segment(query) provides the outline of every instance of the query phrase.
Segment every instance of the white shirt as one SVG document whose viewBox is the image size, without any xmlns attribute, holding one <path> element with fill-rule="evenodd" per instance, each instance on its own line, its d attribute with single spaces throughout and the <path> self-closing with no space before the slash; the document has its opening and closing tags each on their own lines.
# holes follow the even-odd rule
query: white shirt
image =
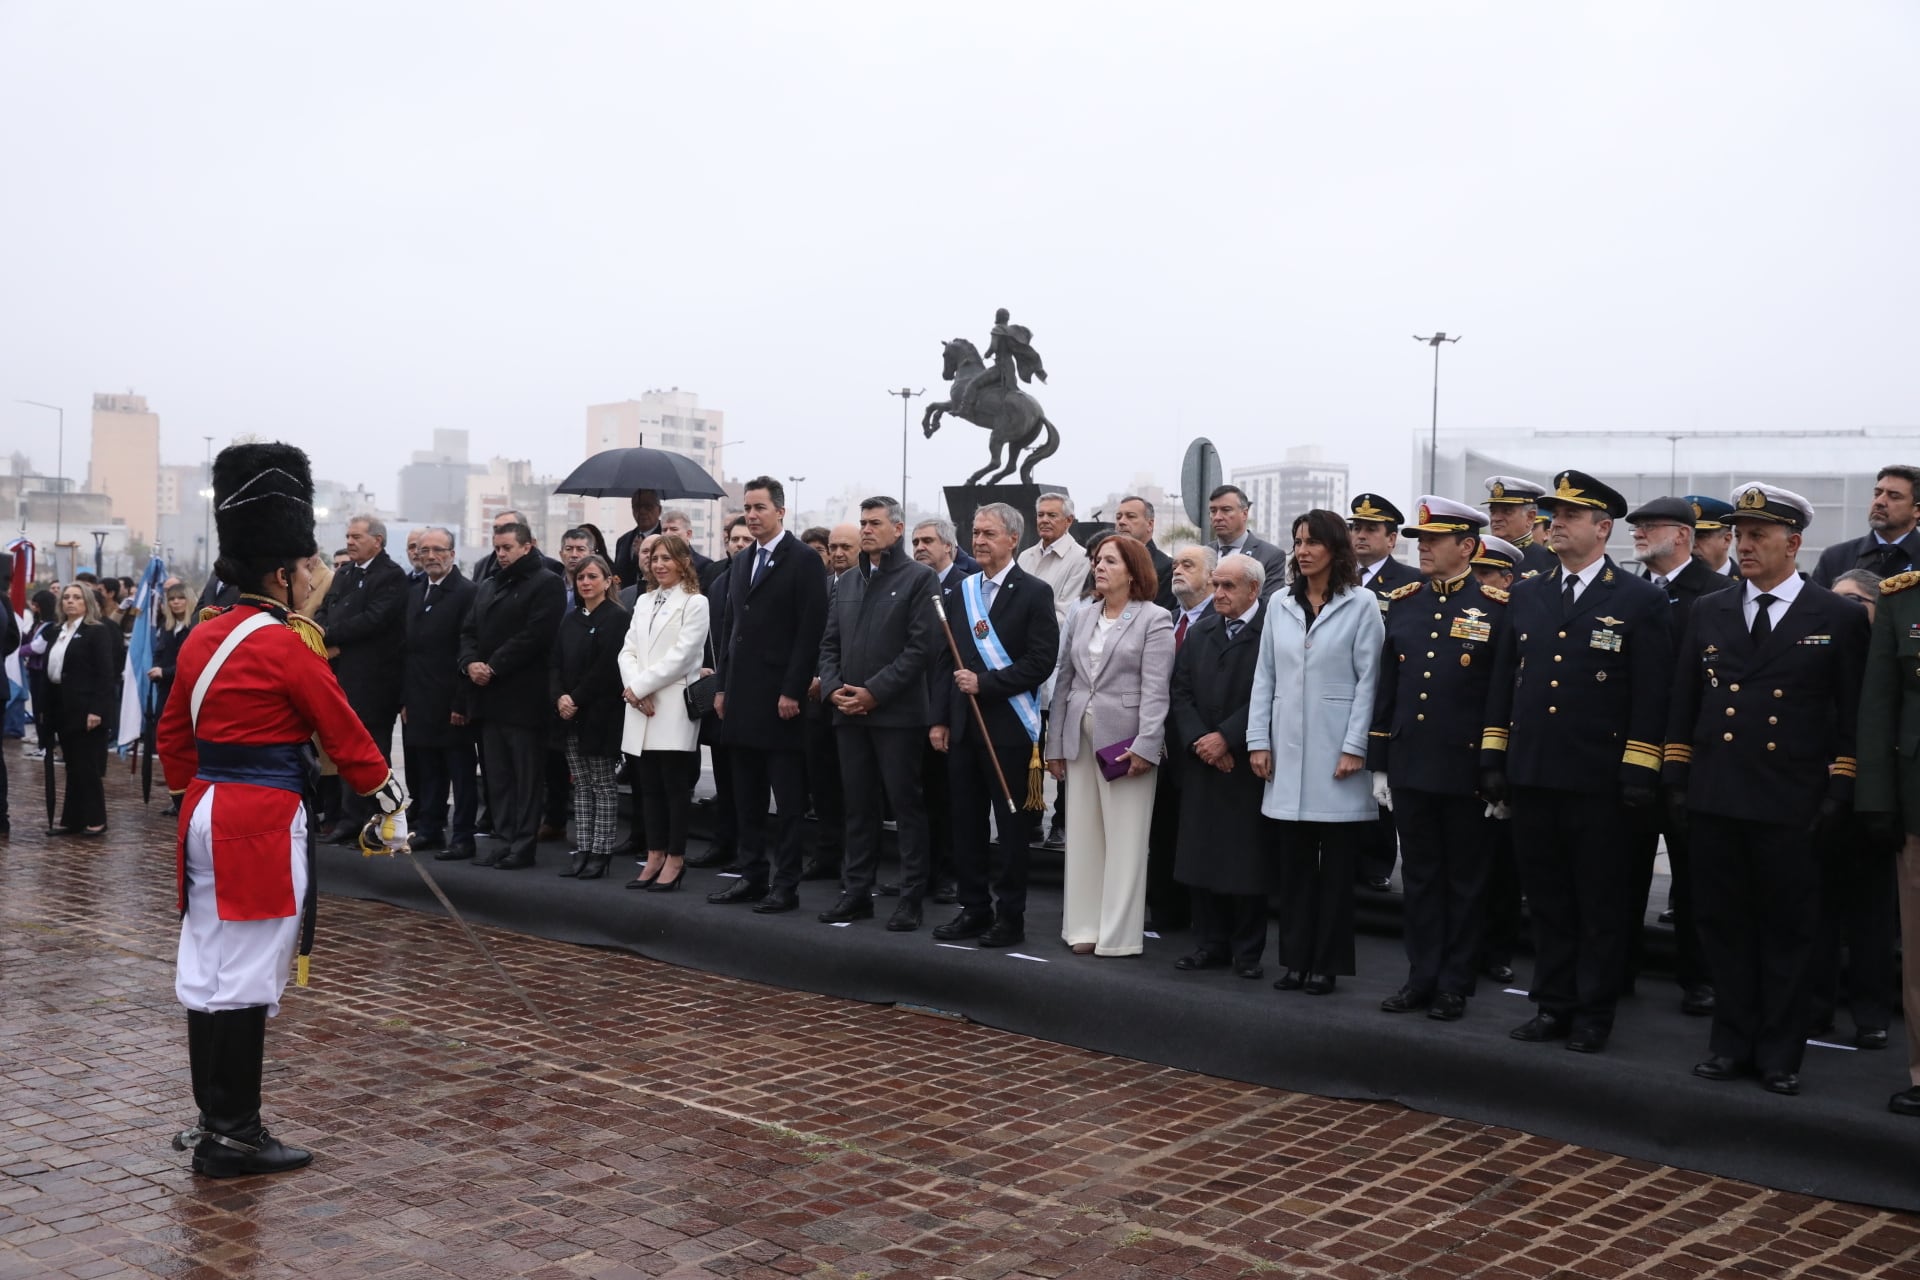
<svg viewBox="0 0 1920 1280">
<path fill-rule="evenodd" d="M 1107 617 L 1104 612 L 1104 603 L 1094 602 L 1100 610 L 1093 633 L 1088 640 L 1087 648 L 1090 670 L 1097 675 L 1100 669 L 1107 637 L 1119 620 Z"/>
<path fill-rule="evenodd" d="M 1250 534 L 1250 529 L 1243 531 L 1233 542 L 1215 542 L 1216 554 L 1222 557 L 1229 555 L 1243 552 L 1244 546 Z"/>
<path fill-rule="evenodd" d="M 82 620 L 75 619 L 63 623 L 55 638 L 49 651 L 46 672 L 48 678 L 51 683 L 58 684 L 62 682 L 64 670 L 64 659 L 68 646 Z"/>
<path fill-rule="evenodd" d="M 1600 573 L 1605 562 L 1605 550 L 1577 572 L 1578 581 L 1574 585 L 1574 600 L 1577 602 Z M 1567 580 L 1572 579 L 1577 575 L 1563 570 L 1562 592 L 1564 592 Z"/>
<path fill-rule="evenodd" d="M 1036 544 L 1020 553 L 1017 562 L 1025 572 L 1046 583 L 1053 592 L 1057 622 L 1063 622 L 1070 606 L 1080 595 L 1085 584 L 1088 567 L 1088 558 L 1084 548 L 1067 533 L 1048 544 Z"/>
<path fill-rule="evenodd" d="M 1764 593 L 1772 596 L 1773 600 L 1768 607 L 1770 626 L 1777 628 L 1789 606 L 1800 592 L 1803 582 L 1798 573 L 1790 573 L 1787 579 Z M 1750 632 L 1753 626 L 1758 608 L 1757 597 L 1764 592 L 1749 579 L 1743 586 L 1742 618 Z"/>
<path fill-rule="evenodd" d="M 1387 560 L 1393 557 L 1388 556 L 1361 570 L 1361 586 L 1369 586 L 1372 581 L 1382 570 Z"/>
<path fill-rule="evenodd" d="M 1200 602 L 1191 608 L 1178 610 L 1175 617 L 1176 626 L 1178 628 L 1180 617 L 1184 616 L 1189 633 L 1201 620 L 1204 613 L 1211 601 L 1211 595 L 1202 598 Z"/>
</svg>

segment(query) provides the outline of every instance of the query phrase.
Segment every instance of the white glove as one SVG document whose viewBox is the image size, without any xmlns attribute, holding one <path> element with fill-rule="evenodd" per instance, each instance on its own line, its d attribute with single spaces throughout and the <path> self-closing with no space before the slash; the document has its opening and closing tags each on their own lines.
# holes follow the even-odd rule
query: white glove
<svg viewBox="0 0 1920 1280">
<path fill-rule="evenodd" d="M 1498 803 L 1489 803 L 1486 808 L 1484 816 L 1490 819 L 1503 821 L 1510 820 L 1511 813 L 1510 806 L 1504 802 Z"/>
<path fill-rule="evenodd" d="M 403 808 L 394 812 L 375 816 L 369 819 L 360 834 L 359 843 L 363 856 L 388 855 L 411 852 L 409 832 L 405 812 Z"/>
<path fill-rule="evenodd" d="M 1388 775 L 1383 772 L 1375 772 L 1371 774 L 1372 786 L 1372 794 L 1377 806 L 1388 810 L 1392 809 L 1391 791 L 1388 780 Z"/>
<path fill-rule="evenodd" d="M 368 796 L 384 815 L 406 810 L 410 798 L 405 786 L 395 773 L 390 772 L 387 778 L 379 788 Z"/>
</svg>

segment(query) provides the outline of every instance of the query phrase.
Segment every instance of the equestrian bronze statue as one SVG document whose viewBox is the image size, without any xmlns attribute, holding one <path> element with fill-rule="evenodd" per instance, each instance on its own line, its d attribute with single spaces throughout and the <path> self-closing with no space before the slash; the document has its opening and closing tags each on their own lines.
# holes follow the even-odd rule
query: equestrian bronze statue
<svg viewBox="0 0 1920 1280">
<path fill-rule="evenodd" d="M 988 464 L 968 479 L 967 486 L 996 483 L 1012 473 L 1022 449 L 1031 449 L 1019 466 L 1020 482 L 1032 485 L 1034 464 L 1058 451 L 1059 433 L 1036 398 L 1019 385 L 1048 377 L 1026 327 L 1009 323 L 1009 312 L 1003 308 L 998 311 L 987 354 L 994 362 L 988 366 L 971 340 L 960 338 L 943 343 L 943 378 L 954 385 L 951 400 L 929 403 L 923 417 L 923 433 L 930 438 L 939 428 L 942 418 L 951 414 L 990 431 L 991 458 Z M 1031 448 L 1044 430 L 1045 442 Z"/>
</svg>

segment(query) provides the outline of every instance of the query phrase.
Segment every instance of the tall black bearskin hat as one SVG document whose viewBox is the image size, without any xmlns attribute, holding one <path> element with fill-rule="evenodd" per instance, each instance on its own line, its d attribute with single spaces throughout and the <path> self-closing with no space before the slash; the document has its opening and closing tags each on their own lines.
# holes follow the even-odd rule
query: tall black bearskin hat
<svg viewBox="0 0 1920 1280">
<path fill-rule="evenodd" d="M 219 560 L 216 571 L 222 578 L 252 590 L 254 571 L 271 572 L 270 566 L 309 557 L 318 551 L 314 530 L 313 485 L 309 460 L 303 450 L 282 442 L 237 444 L 222 450 L 213 461 L 211 474 Z"/>
</svg>

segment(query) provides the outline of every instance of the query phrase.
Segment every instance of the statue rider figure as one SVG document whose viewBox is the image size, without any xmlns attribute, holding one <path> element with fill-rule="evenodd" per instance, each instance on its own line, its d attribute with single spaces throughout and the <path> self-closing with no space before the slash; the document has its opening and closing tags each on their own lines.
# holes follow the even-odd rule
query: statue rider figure
<svg viewBox="0 0 1920 1280">
<path fill-rule="evenodd" d="M 1039 356 L 1031 344 L 1031 331 L 1024 326 L 1009 323 L 1010 313 L 1005 307 L 996 311 L 991 338 L 985 357 L 990 363 L 989 367 L 974 379 L 967 389 L 957 414 L 970 419 L 984 389 L 993 385 L 1015 390 L 1018 381 L 1031 382 L 1036 375 L 1043 384 L 1048 379 Z"/>
</svg>

